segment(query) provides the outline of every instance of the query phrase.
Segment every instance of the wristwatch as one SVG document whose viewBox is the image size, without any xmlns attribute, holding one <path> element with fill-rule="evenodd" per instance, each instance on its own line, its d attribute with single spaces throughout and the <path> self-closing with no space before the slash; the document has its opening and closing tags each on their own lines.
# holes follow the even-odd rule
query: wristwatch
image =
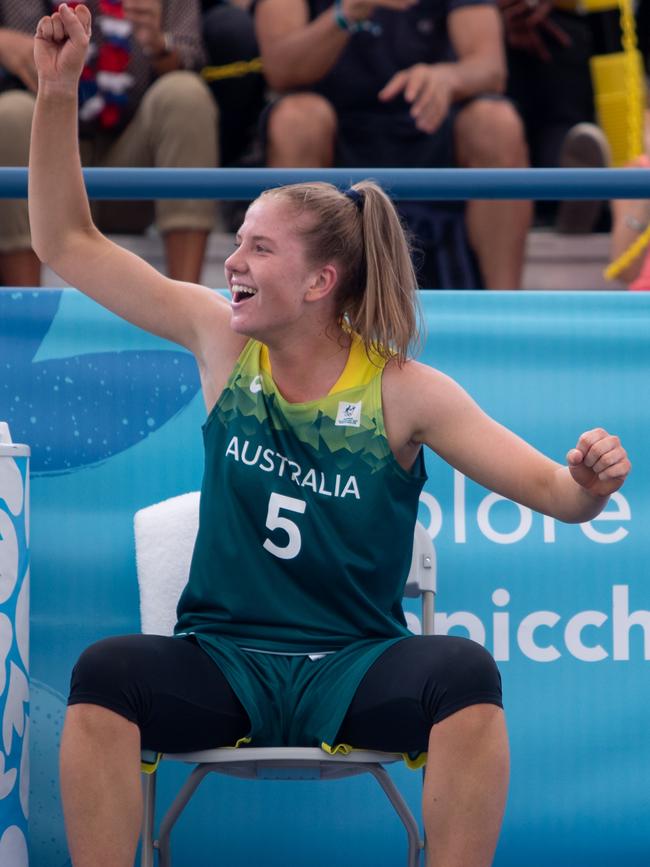
<svg viewBox="0 0 650 867">
<path fill-rule="evenodd" d="M 163 32 L 162 36 L 163 40 L 163 45 L 161 49 L 152 57 L 155 59 L 161 59 L 169 55 L 173 52 L 174 48 L 174 44 L 172 34 L 168 32 Z"/>
</svg>

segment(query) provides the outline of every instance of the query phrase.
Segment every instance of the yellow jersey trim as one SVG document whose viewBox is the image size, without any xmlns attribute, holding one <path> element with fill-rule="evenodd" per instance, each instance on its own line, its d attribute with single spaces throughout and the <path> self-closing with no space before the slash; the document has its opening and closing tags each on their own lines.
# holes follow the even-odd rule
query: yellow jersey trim
<svg viewBox="0 0 650 867">
<path fill-rule="evenodd" d="M 346 364 L 341 374 L 329 391 L 327 397 L 348 389 L 369 384 L 379 372 L 383 370 L 386 360 L 378 353 L 371 349 L 367 352 L 362 340 L 358 334 L 354 333 L 351 336 L 351 344 Z M 268 348 L 265 344 L 261 344 L 260 355 L 260 369 L 272 377 L 272 371 Z"/>
</svg>

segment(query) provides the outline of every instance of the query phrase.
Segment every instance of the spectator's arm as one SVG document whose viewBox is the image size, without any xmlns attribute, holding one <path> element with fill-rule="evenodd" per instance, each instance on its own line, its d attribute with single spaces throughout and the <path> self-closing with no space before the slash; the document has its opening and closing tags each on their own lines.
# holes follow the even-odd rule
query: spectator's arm
<svg viewBox="0 0 650 867">
<path fill-rule="evenodd" d="M 457 57 L 455 61 L 429 64 L 420 63 L 396 73 L 378 93 L 379 101 L 388 102 L 400 95 L 411 105 L 410 113 L 419 129 L 430 134 L 437 130 L 454 102 L 483 93 L 500 93 L 505 89 L 506 69 L 500 18 L 495 8 L 488 5 L 462 7 L 451 12 L 448 17 L 448 29 L 451 42 Z"/>
<path fill-rule="evenodd" d="M 127 0 L 123 0 L 123 8 L 125 16 L 132 24 L 134 38 L 149 61 L 155 74 L 159 76 L 180 68 L 190 69 L 199 69 L 205 61 L 201 32 L 200 8 L 197 0 Z"/>
<path fill-rule="evenodd" d="M 206 60 L 202 37 L 202 26 L 200 5 L 199 0 L 167 0 L 164 4 L 163 20 L 164 32 L 170 35 L 174 51 L 179 57 L 182 68 L 193 70 L 198 70 L 205 64 Z"/>
<path fill-rule="evenodd" d="M 312 84 L 321 79 L 332 68 L 351 36 L 336 23 L 332 8 L 327 9 L 311 22 L 308 18 L 308 8 L 304 0 L 260 0 L 255 12 L 255 24 L 266 80 L 274 90 L 281 91 Z"/>
<path fill-rule="evenodd" d="M 336 22 L 335 10 L 351 25 L 371 17 L 376 7 L 381 7 L 399 12 L 411 8 L 418 0 L 342 0 L 337 11 L 334 3 L 316 18 L 310 22 L 306 0 L 260 0 L 256 8 L 255 17 L 257 37 L 261 52 L 265 77 L 272 88 L 281 91 L 313 84 L 326 75 L 335 64 L 350 38 L 350 33 Z"/>
<path fill-rule="evenodd" d="M 33 36 L 12 29 L 0 27 L 0 66 L 23 82 L 30 91 L 36 92 L 37 86 L 37 76 L 33 56 Z"/>
<path fill-rule="evenodd" d="M 451 42 L 458 59 L 453 65 L 453 101 L 471 97 L 486 92 L 503 93 L 506 83 L 506 63 L 503 45 L 503 34 L 501 21 L 496 8 L 490 5 L 460 7 L 451 12 L 448 19 L 448 29 Z"/>
</svg>

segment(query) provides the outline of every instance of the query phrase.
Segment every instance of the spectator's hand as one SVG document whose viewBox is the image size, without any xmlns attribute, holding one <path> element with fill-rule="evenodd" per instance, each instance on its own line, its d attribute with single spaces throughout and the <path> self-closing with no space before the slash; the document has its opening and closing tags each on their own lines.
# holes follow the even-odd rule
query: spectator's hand
<svg viewBox="0 0 650 867">
<path fill-rule="evenodd" d="M 511 47 L 533 55 L 545 62 L 550 62 L 552 57 L 544 39 L 545 35 L 549 36 L 565 48 L 571 44 L 571 39 L 566 32 L 548 17 L 553 7 L 553 0 L 498 0 L 498 5 L 502 13 L 504 24 L 506 40 Z"/>
<path fill-rule="evenodd" d="M 605 497 L 618 490 L 623 484 L 631 468 L 631 464 L 624 449 L 621 445 L 619 438 L 610 434 L 602 428 L 596 428 L 581 435 L 575 448 L 570 450 L 567 455 L 569 470 L 574 481 L 594 496 Z"/>
<path fill-rule="evenodd" d="M 440 126 L 451 106 L 453 94 L 453 84 L 450 64 L 427 64 L 419 63 L 394 75 L 379 93 L 378 98 L 385 103 L 402 93 L 407 102 L 412 104 L 410 113 L 414 120 L 417 128 L 427 133 L 433 133 Z"/>
<path fill-rule="evenodd" d="M 134 38 L 146 56 L 156 56 L 163 51 L 165 45 L 162 20 L 162 0 L 123 0 L 123 7 L 126 18 L 132 23 Z"/>
<path fill-rule="evenodd" d="M 5 29 L 0 32 L 0 66 L 4 67 L 10 74 L 18 78 L 32 93 L 37 91 L 37 76 L 34 58 L 34 41 L 32 37 L 22 32 Z"/>
<path fill-rule="evenodd" d="M 91 14 L 86 6 L 80 5 L 72 9 L 65 4 L 61 4 L 53 15 L 41 18 L 37 26 L 36 35 L 33 41 L 33 53 L 35 65 L 40 82 L 47 82 L 64 85 L 71 89 L 76 89 L 86 58 L 91 32 Z"/>
</svg>

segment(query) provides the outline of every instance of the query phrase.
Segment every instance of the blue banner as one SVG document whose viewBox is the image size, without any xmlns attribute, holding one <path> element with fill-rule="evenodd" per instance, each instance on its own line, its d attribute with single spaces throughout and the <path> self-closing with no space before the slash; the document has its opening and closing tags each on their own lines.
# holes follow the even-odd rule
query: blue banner
<svg viewBox="0 0 650 867">
<path fill-rule="evenodd" d="M 585 525 L 564 525 L 494 495 L 428 454 L 429 481 L 422 496 L 420 518 L 434 539 L 438 555 L 437 631 L 468 635 L 488 646 L 502 671 L 512 750 L 512 785 L 496 866 L 647 867 L 650 862 L 650 705 L 648 698 L 650 647 L 650 595 L 647 576 L 650 473 L 645 451 L 650 419 L 650 296 L 619 293 L 422 293 L 427 333 L 421 359 L 456 378 L 487 412 L 559 462 L 583 431 L 600 425 L 621 436 L 633 463 L 632 476 L 599 517 Z M 195 362 L 188 353 L 118 320 L 73 290 L 35 292 L 0 290 L 0 419 L 8 421 L 15 441 L 32 446 L 31 772 L 30 859 L 31 867 L 62 867 L 69 863 L 58 792 L 57 753 L 71 667 L 86 645 L 103 636 L 140 630 L 132 522 L 138 508 L 199 487 L 203 461 L 200 426 L 205 416 Z M 180 864 L 203 864 L 214 850 L 228 867 L 308 863 L 312 866 L 361 863 L 392 867 L 405 861 L 405 832 L 370 777 L 322 784 L 235 781 L 217 777 L 207 780 L 173 836 Z M 414 809 L 419 812 L 420 775 L 399 767 L 394 773 Z M 183 772 L 165 766 L 159 788 L 159 803 L 167 803 Z"/>
</svg>

